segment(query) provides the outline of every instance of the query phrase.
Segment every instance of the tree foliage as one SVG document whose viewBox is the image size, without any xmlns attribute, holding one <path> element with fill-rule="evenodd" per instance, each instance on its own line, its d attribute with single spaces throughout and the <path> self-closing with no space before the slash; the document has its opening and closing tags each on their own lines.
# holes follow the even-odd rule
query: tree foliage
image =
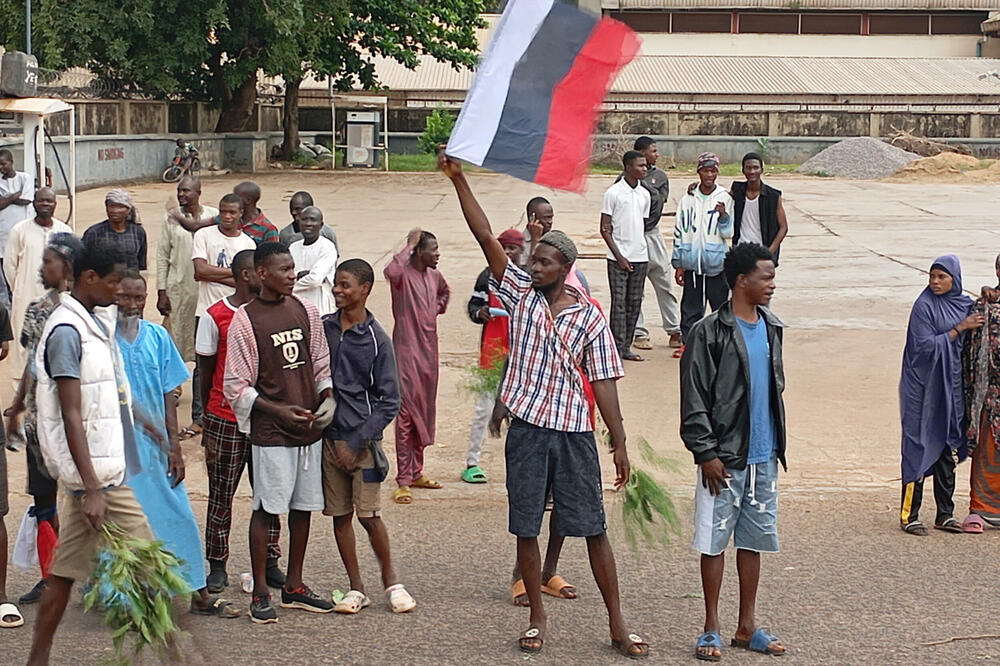
<svg viewBox="0 0 1000 666">
<path fill-rule="evenodd" d="M 486 0 L 131 0 L 123 10 L 123 3 L 110 0 L 34 0 L 33 47 L 42 67 L 52 69 L 83 65 L 96 75 L 104 88 L 125 95 L 139 92 L 162 98 L 176 96 L 208 99 L 223 108 L 217 131 L 243 130 L 256 99 L 258 75 L 281 76 L 292 86 L 311 73 L 318 78 L 332 77 L 335 89 L 375 88 L 379 86 L 371 56 L 387 56 L 411 68 L 417 66 L 422 53 L 465 68 L 475 66 L 477 45 L 476 32 Z M 24 42 L 23 0 L 0 0 L 0 15 L 11 19 L 0 22 L 0 43 L 22 50 Z"/>
<path fill-rule="evenodd" d="M 444 108 L 438 107 L 426 119 L 424 132 L 417 137 L 418 145 L 424 153 L 436 154 L 440 145 L 447 143 L 457 119 L 453 113 Z"/>
</svg>

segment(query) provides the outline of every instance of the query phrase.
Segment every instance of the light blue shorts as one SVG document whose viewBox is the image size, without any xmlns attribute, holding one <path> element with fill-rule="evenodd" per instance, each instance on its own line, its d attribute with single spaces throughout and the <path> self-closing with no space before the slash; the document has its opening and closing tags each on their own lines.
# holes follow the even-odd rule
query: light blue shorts
<svg viewBox="0 0 1000 666">
<path fill-rule="evenodd" d="M 764 553 L 773 553 L 779 550 L 777 530 L 778 492 L 778 461 L 774 459 L 768 462 L 751 465 L 742 470 L 726 469 L 731 476 L 718 496 L 713 496 L 703 484 L 700 466 L 698 471 L 695 495 L 695 526 L 693 548 L 704 555 L 714 556 L 724 553 L 732 537 L 735 548 Z"/>
<path fill-rule="evenodd" d="M 255 445 L 251 446 L 253 473 L 253 507 L 255 511 L 262 508 L 266 513 L 278 515 L 287 513 L 291 510 L 302 511 L 318 511 L 324 509 L 324 500 L 322 480 L 322 440 L 307 446 L 299 447 L 267 446 L 263 447 Z"/>
</svg>

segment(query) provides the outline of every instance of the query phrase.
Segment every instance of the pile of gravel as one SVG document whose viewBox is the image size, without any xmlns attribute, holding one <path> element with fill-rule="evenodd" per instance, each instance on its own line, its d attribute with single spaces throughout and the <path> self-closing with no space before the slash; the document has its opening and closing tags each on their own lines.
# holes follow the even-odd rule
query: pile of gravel
<svg viewBox="0 0 1000 666">
<path fill-rule="evenodd" d="M 909 152 L 872 137 L 858 137 L 843 140 L 823 150 L 801 165 L 796 171 L 803 173 L 859 179 L 880 179 L 892 176 L 903 166 L 921 157 L 917 154 Z"/>
</svg>

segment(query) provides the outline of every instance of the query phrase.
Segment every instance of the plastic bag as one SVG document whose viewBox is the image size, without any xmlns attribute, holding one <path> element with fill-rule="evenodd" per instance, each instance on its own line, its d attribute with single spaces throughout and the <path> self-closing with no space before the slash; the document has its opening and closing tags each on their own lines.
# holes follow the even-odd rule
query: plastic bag
<svg viewBox="0 0 1000 666">
<path fill-rule="evenodd" d="M 13 564 L 23 570 L 30 570 L 39 566 L 37 544 L 38 522 L 32 513 L 33 505 L 25 511 L 14 547 L 12 557 Z"/>
</svg>

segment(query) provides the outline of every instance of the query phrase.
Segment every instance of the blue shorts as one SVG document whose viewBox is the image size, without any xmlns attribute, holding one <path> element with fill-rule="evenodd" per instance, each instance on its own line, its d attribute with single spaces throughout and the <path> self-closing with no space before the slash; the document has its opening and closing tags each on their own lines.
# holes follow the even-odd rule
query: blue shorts
<svg viewBox="0 0 1000 666">
<path fill-rule="evenodd" d="M 698 472 L 695 493 L 695 526 L 693 548 L 704 555 L 715 556 L 724 552 L 732 538 L 736 548 L 763 553 L 773 553 L 779 550 L 777 530 L 778 491 L 778 461 L 774 459 L 768 462 L 751 465 L 742 470 L 726 469 L 731 476 L 716 497 L 703 485 L 700 467 Z"/>
</svg>

